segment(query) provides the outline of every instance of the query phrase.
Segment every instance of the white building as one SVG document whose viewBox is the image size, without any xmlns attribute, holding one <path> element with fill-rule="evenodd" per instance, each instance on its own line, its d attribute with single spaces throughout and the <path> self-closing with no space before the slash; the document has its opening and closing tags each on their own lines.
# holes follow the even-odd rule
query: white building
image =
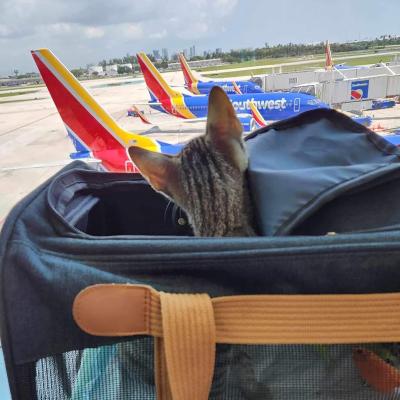
<svg viewBox="0 0 400 400">
<path fill-rule="evenodd" d="M 88 74 L 91 75 L 93 75 L 104 76 L 105 74 L 102 66 L 94 65 L 96 66 L 89 66 L 88 70 Z"/>
<path fill-rule="evenodd" d="M 160 51 L 157 49 L 153 49 L 155 50 L 152 50 L 153 55 L 156 61 L 161 60 Z"/>
<path fill-rule="evenodd" d="M 194 45 L 190 47 L 190 57 L 191 59 L 196 56 L 196 54 L 195 45 Z"/>
<path fill-rule="evenodd" d="M 125 64 L 119 64 L 118 67 L 128 68 L 128 69 L 132 71 L 133 70 L 132 65 L 133 64 L 127 63 Z"/>
<path fill-rule="evenodd" d="M 114 65 L 106 65 L 106 69 L 105 74 L 109 76 L 113 76 L 118 75 L 118 68 L 117 64 L 112 64 Z"/>
<path fill-rule="evenodd" d="M 169 58 L 168 53 L 168 49 L 166 48 L 162 48 L 162 57 L 164 60 L 168 60 Z"/>
</svg>

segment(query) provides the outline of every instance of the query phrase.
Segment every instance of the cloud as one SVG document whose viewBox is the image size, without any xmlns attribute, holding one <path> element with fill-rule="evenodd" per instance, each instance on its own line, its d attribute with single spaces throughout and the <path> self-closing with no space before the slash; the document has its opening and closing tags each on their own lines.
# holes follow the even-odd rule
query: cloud
<svg viewBox="0 0 400 400">
<path fill-rule="evenodd" d="M 106 57 L 110 58 L 141 50 L 149 51 L 154 48 L 168 47 L 171 52 L 175 49 L 191 46 L 197 40 L 214 37 L 220 33 L 225 19 L 235 10 L 238 0 L 188 0 L 184 2 L 173 0 L 147 0 L 143 2 L 128 0 L 114 0 L 108 3 L 101 0 L 0 0 L 0 45 L 7 49 L 13 48 L 16 61 L 27 57 L 27 65 L 34 67 L 29 59 L 29 49 L 47 46 L 56 51 L 69 52 L 78 65 L 97 61 Z M 0 69 L 8 68 L 3 61 Z M 7 61 L 13 69 L 13 60 Z M 21 71 L 25 68 L 20 65 L 16 65 Z"/>
<path fill-rule="evenodd" d="M 167 30 L 165 29 L 161 30 L 163 31 L 155 32 L 152 33 L 148 36 L 152 39 L 161 39 L 166 37 L 167 35 Z"/>
<path fill-rule="evenodd" d="M 284 0 L 278 1 L 240 0 L 148 0 L 144 1 L 124 0 L 114 0 L 107 2 L 100 0 L 0 0 L 0 52 L 7 55 L 1 59 L 0 74 L 11 73 L 14 68 L 23 71 L 33 71 L 37 69 L 32 61 L 29 50 L 33 48 L 48 47 L 67 65 L 74 68 L 107 59 L 142 50 L 149 51 L 166 47 L 171 54 L 178 49 L 182 50 L 194 44 L 197 50 L 221 47 L 225 49 L 252 46 L 262 46 L 265 41 L 274 44 L 292 41 L 341 40 L 356 38 L 360 35 L 377 36 L 386 33 L 400 33 L 397 20 L 400 10 L 400 0 L 386 0 L 383 8 L 380 2 L 369 0 L 336 0 L 336 7 L 332 8 L 324 2 Z M 357 30 L 348 30 L 357 15 Z M 342 13 L 344 7 L 348 12 Z"/>
<path fill-rule="evenodd" d="M 111 2 L 103 2 L 103 0 L 3 0 L 0 4 L 0 35 L 12 38 L 33 35 L 36 30 L 52 29 L 57 34 L 69 33 L 65 27 L 80 26 L 88 39 L 104 36 L 106 30 L 118 26 L 127 26 L 127 37 L 139 37 L 144 33 L 154 39 L 161 39 L 180 31 L 193 31 L 192 37 L 214 31 L 208 27 L 218 26 L 218 21 L 231 13 L 236 6 L 238 0 L 188 0 L 184 3 L 172 0 L 148 0 L 144 2 L 137 2 L 130 0 L 115 0 Z"/>
<path fill-rule="evenodd" d="M 12 34 L 12 30 L 7 26 L 3 24 L 0 24 L 0 37 L 5 38 L 11 35 Z"/>
<path fill-rule="evenodd" d="M 123 24 L 121 25 L 120 25 L 119 29 L 122 30 L 125 37 L 132 40 L 139 39 L 143 37 L 143 29 L 141 25 L 139 24 Z"/>
<path fill-rule="evenodd" d="M 50 24 L 45 27 L 48 31 L 53 33 L 54 34 L 61 34 L 61 35 L 70 33 L 74 30 L 74 26 L 72 24 L 66 23 L 53 23 L 55 24 Z"/>
<path fill-rule="evenodd" d="M 176 32 L 176 36 L 183 39 L 191 40 L 198 39 L 207 35 L 209 31 L 209 26 L 207 22 L 205 21 L 196 21 L 180 30 Z"/>
<path fill-rule="evenodd" d="M 90 39 L 100 38 L 104 36 L 105 33 L 104 29 L 102 29 L 98 27 L 89 26 L 89 27 L 84 28 L 84 33 L 87 38 Z"/>
</svg>

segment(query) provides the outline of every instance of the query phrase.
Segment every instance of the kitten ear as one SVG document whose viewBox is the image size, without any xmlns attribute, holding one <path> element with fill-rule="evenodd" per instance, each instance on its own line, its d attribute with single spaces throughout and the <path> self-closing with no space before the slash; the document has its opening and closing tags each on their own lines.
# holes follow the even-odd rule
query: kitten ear
<svg viewBox="0 0 400 400">
<path fill-rule="evenodd" d="M 170 195 L 172 189 L 178 178 L 178 170 L 173 157 L 167 155 L 146 150 L 136 146 L 132 146 L 128 148 L 128 153 L 133 162 L 139 169 L 142 174 L 155 190 L 163 192 L 168 195 Z"/>
<path fill-rule="evenodd" d="M 248 159 L 241 139 L 243 130 L 242 126 L 236 115 L 236 113 L 230 100 L 222 88 L 216 86 L 212 88 L 209 96 L 208 113 L 206 132 L 206 137 L 208 137 L 215 148 L 221 152 L 231 164 L 236 166 L 239 170 L 244 171 L 247 167 Z"/>
<path fill-rule="evenodd" d="M 209 96 L 207 124 L 207 133 L 213 141 L 217 141 L 218 142 L 233 138 L 239 139 L 241 137 L 243 129 L 241 124 L 236 115 L 236 113 L 231 102 L 223 89 L 217 86 L 214 86 L 211 91 Z"/>
</svg>

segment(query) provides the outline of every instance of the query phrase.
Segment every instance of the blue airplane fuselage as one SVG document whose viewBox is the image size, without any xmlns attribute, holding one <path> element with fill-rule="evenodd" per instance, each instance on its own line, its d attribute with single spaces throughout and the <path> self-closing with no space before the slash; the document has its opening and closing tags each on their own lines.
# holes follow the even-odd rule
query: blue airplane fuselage
<svg viewBox="0 0 400 400">
<path fill-rule="evenodd" d="M 232 82 L 226 81 L 198 81 L 196 84 L 197 89 L 200 94 L 209 94 L 213 86 L 218 86 L 222 88 L 227 94 L 238 94 Z M 251 81 L 234 81 L 242 93 L 264 93 L 261 87 L 255 83 Z"/>
<path fill-rule="evenodd" d="M 263 93 L 254 93 L 237 95 L 228 95 L 237 114 L 241 115 L 246 114 L 251 115 L 251 110 L 249 104 L 252 100 L 257 108 L 265 120 L 270 121 L 286 119 L 310 110 L 322 108 L 329 108 L 329 106 L 313 96 L 301 93 L 281 92 L 265 92 Z M 177 117 L 181 109 L 185 107 L 197 118 L 203 118 L 207 116 L 208 106 L 208 95 L 199 95 L 193 96 L 183 95 L 184 104 L 175 105 Z M 162 105 L 148 103 L 153 108 L 163 112 L 166 112 Z M 170 105 L 170 98 L 166 100 Z M 161 98 L 161 104 L 164 102 Z"/>
</svg>

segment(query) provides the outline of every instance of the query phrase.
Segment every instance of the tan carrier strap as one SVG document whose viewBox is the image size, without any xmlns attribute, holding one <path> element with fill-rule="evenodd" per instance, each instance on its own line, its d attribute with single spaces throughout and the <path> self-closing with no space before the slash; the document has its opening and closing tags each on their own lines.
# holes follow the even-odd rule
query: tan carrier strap
<svg viewBox="0 0 400 400">
<path fill-rule="evenodd" d="M 189 295 L 160 293 L 147 286 L 125 284 L 93 285 L 85 289 L 76 296 L 73 307 L 74 318 L 81 329 L 92 335 L 111 336 L 153 335 L 155 339 L 157 399 L 162 400 L 188 400 L 207 399 L 213 373 L 215 343 L 238 344 L 342 344 L 381 342 L 400 342 L 400 293 L 347 295 L 257 295 L 220 297 L 211 299 L 206 295 Z"/>
<path fill-rule="evenodd" d="M 164 350 L 169 386 L 174 400 L 207 400 L 210 392 L 214 369 L 216 340 L 213 310 L 210 297 L 205 294 L 169 294 L 160 292 L 163 334 Z"/>
</svg>

